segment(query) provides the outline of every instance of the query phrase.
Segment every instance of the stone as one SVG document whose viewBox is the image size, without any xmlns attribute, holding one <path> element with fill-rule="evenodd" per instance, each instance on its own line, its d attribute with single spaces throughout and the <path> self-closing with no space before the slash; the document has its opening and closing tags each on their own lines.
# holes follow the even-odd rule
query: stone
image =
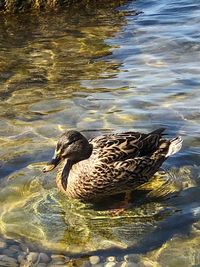
<svg viewBox="0 0 200 267">
<path fill-rule="evenodd" d="M 36 263 L 38 259 L 39 253 L 35 252 L 30 252 L 27 256 L 27 261 L 32 263 Z"/>
<path fill-rule="evenodd" d="M 118 266 L 123 267 L 129 267 L 127 262 L 123 262 Z"/>
<path fill-rule="evenodd" d="M 90 255 L 89 260 L 92 265 L 95 265 L 99 263 L 100 262 L 100 258 L 97 256 L 91 256 Z"/>
<path fill-rule="evenodd" d="M 33 263 L 29 262 L 26 260 L 22 260 L 22 262 L 20 263 L 21 264 L 17 266 L 21 267 L 33 267 L 34 266 Z"/>
<path fill-rule="evenodd" d="M 125 255 L 124 258 L 124 259 L 126 262 L 137 263 L 139 262 L 139 258 L 138 254 L 127 254 L 129 255 Z"/>
<path fill-rule="evenodd" d="M 116 263 L 114 262 L 107 262 L 107 264 L 106 262 L 104 266 L 107 267 L 115 267 L 116 265 Z"/>
<path fill-rule="evenodd" d="M 36 266 L 32 263 L 27 261 L 28 260 L 24 260 L 20 263 L 19 267 L 31 267 Z"/>
<path fill-rule="evenodd" d="M 20 263 L 25 260 L 27 254 L 24 252 L 20 252 L 20 253 L 17 258 L 18 262 Z"/>
<path fill-rule="evenodd" d="M 156 263 L 151 261 L 145 260 L 143 260 L 140 264 L 141 267 L 150 267 L 159 266 L 155 264 Z M 179 264 L 175 266 L 181 266 Z M 193 267 L 195 266 L 193 265 L 192 265 Z"/>
<path fill-rule="evenodd" d="M 22 251 L 26 252 L 27 254 L 29 251 L 28 245 L 27 247 L 25 244 L 21 243 L 20 246 Z"/>
<path fill-rule="evenodd" d="M 7 247 L 7 243 L 3 240 L 0 239 L 0 249 L 6 249 Z"/>
<path fill-rule="evenodd" d="M 36 252 L 38 251 L 38 247 L 34 244 L 32 243 L 27 244 L 26 245 L 28 248 L 29 252 L 33 251 Z"/>
<path fill-rule="evenodd" d="M 61 254 L 52 254 L 51 257 L 52 260 L 65 260 L 65 256 Z"/>
<path fill-rule="evenodd" d="M 51 256 L 52 262 L 50 263 L 57 265 L 55 264 L 59 265 L 67 263 L 66 262 L 65 256 L 60 254 L 52 254 Z"/>
<path fill-rule="evenodd" d="M 48 265 L 45 263 L 41 263 L 37 264 L 37 267 L 46 267 Z"/>
<path fill-rule="evenodd" d="M 66 256 L 65 257 L 65 261 L 66 263 L 70 261 L 70 257 Z"/>
<path fill-rule="evenodd" d="M 15 253 L 16 252 L 14 252 L 8 248 L 7 248 L 3 250 L 2 253 L 4 255 L 8 255 L 6 256 L 13 257 Z"/>
<path fill-rule="evenodd" d="M 49 266 L 47 267 L 66 267 L 68 265 L 64 264 L 59 264 L 51 263 L 47 265 Z"/>
<path fill-rule="evenodd" d="M 18 265 L 17 260 L 6 255 L 0 255 L 0 266 L 9 267 L 17 267 Z"/>
<path fill-rule="evenodd" d="M 5 267 L 18 267 L 18 264 L 17 263 L 13 263 L 2 261 L 0 259 L 0 266 Z"/>
<path fill-rule="evenodd" d="M 18 263 L 20 263 L 24 261 L 25 260 L 25 256 L 21 255 L 20 254 L 17 258 Z"/>
<path fill-rule="evenodd" d="M 123 267 L 137 267 L 139 266 L 135 263 L 124 262 L 126 261 L 123 262 L 119 264 L 121 265 L 118 266 Z"/>
<path fill-rule="evenodd" d="M 42 263 L 46 263 L 50 262 L 50 257 L 45 253 L 40 253 L 39 256 L 39 262 Z"/>
<path fill-rule="evenodd" d="M 108 258 L 107 256 L 107 261 L 110 262 L 115 262 L 116 260 L 114 256 L 109 256 Z"/>
<path fill-rule="evenodd" d="M 55 260 L 51 261 L 51 264 L 57 265 L 61 265 L 65 264 L 65 261 L 63 260 Z"/>
<path fill-rule="evenodd" d="M 8 249 L 14 253 L 19 252 L 20 251 L 20 247 L 17 245 L 12 245 L 9 247 L 10 248 Z"/>
</svg>

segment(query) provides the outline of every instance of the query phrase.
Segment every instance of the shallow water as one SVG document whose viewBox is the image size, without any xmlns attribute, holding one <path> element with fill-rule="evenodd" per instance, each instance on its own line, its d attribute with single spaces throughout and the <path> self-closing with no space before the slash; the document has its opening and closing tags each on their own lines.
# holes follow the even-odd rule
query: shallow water
<svg viewBox="0 0 200 267">
<path fill-rule="evenodd" d="M 3 237 L 34 245 L 35 250 L 53 251 L 77 255 L 89 252 L 101 256 L 103 263 L 109 254 L 117 257 L 121 263 L 124 255 L 129 255 L 129 261 L 137 265 L 152 266 L 190 266 L 200 264 L 199 248 L 199 192 L 199 144 L 200 98 L 199 94 L 200 78 L 199 62 L 200 58 L 200 36 L 199 32 L 200 8 L 196 1 L 140 1 L 134 1 L 113 11 L 109 9 L 95 10 L 91 13 L 59 13 L 54 16 L 50 14 L 0 18 L 0 96 L 1 101 L 0 112 L 0 179 L 0 232 Z M 183 136 L 184 142 L 183 149 L 164 164 L 167 173 L 156 178 L 150 186 L 153 191 L 146 195 L 137 193 L 130 208 L 120 217 L 112 218 L 105 209 L 100 209 L 74 201 L 66 200 L 56 189 L 54 179 L 55 173 L 43 174 L 41 170 L 44 162 L 51 157 L 58 136 L 66 129 L 79 129 L 88 137 L 108 132 L 132 130 L 151 131 L 157 127 L 166 127 L 169 136 L 179 135 Z M 78 267 L 87 263 L 79 262 Z"/>
</svg>

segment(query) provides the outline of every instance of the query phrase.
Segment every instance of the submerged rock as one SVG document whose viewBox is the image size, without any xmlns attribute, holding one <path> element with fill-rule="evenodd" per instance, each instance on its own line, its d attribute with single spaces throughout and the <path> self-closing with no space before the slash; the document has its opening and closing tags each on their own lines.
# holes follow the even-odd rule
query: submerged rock
<svg viewBox="0 0 200 267">
<path fill-rule="evenodd" d="M 95 265 L 99 263 L 100 261 L 100 257 L 98 256 L 90 256 L 89 260 L 92 265 Z"/>
<path fill-rule="evenodd" d="M 17 245 L 11 245 L 9 248 L 10 251 L 14 254 L 20 251 L 20 247 Z"/>
<path fill-rule="evenodd" d="M 52 260 L 50 264 L 51 264 L 51 266 L 57 265 L 61 265 L 66 263 L 68 260 L 64 255 L 60 254 L 52 254 L 51 257 Z"/>
<path fill-rule="evenodd" d="M 13 257 L 15 253 L 16 252 L 14 252 L 8 248 L 7 248 L 3 250 L 2 253 L 4 255 L 8 255 L 6 256 Z"/>
<path fill-rule="evenodd" d="M 11 267 L 15 267 L 15 266 L 17 267 L 18 265 L 17 260 L 6 255 L 0 255 L 0 266 L 4 266 L 7 267 L 5 266 Z"/>
<path fill-rule="evenodd" d="M 108 258 L 107 256 L 107 261 L 110 262 L 115 262 L 116 260 L 117 259 L 113 256 L 109 256 Z"/>
<path fill-rule="evenodd" d="M 18 262 L 21 263 L 24 261 L 25 261 L 26 255 L 26 253 L 24 252 L 20 252 L 17 258 Z"/>
<path fill-rule="evenodd" d="M 7 243 L 2 239 L 0 239 L 0 249 L 4 249 L 7 248 Z"/>
<path fill-rule="evenodd" d="M 42 251 L 39 255 L 39 262 L 42 263 L 46 263 L 50 262 L 50 258 L 46 253 L 42 253 Z"/>
<path fill-rule="evenodd" d="M 114 262 L 107 262 L 107 264 L 106 262 L 104 266 L 107 267 L 115 267 L 116 265 L 116 263 Z"/>
<path fill-rule="evenodd" d="M 64 264 L 60 264 L 56 263 L 58 264 L 52 263 L 48 264 L 48 267 L 64 267 L 65 266 L 66 267 L 68 265 Z"/>
<path fill-rule="evenodd" d="M 35 252 L 30 252 L 27 256 L 27 261 L 31 263 L 36 263 L 38 261 L 39 253 Z"/>
<path fill-rule="evenodd" d="M 37 264 L 37 267 L 46 267 L 48 265 L 45 263 L 41 263 Z"/>
</svg>

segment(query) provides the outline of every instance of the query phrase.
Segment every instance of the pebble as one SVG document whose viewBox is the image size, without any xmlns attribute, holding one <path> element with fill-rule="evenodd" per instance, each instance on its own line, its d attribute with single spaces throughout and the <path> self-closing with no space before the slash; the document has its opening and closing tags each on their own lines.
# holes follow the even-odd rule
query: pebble
<svg viewBox="0 0 200 267">
<path fill-rule="evenodd" d="M 22 251 L 26 252 L 27 254 L 29 251 L 29 249 L 25 244 L 21 243 L 20 246 Z"/>
<path fill-rule="evenodd" d="M 66 265 L 70 260 L 70 258 L 62 254 L 54 254 L 50 255 L 44 252 L 35 252 L 38 250 L 33 249 L 30 253 L 30 248 L 26 244 L 12 243 L 7 242 L 3 239 L 0 238 L 0 247 L 2 255 L 0 255 L 0 266 L 9 267 L 30 267 L 34 266 L 41 267 L 63 267 L 68 265 Z M 105 267 L 138 267 L 138 263 L 140 260 L 139 254 L 129 254 L 119 258 L 114 256 L 110 256 L 106 258 L 106 262 L 102 263 L 100 257 L 96 255 L 89 257 L 89 261 L 87 261 L 86 266 Z M 17 261 L 15 258 L 17 255 Z"/>
<path fill-rule="evenodd" d="M 24 260 L 25 260 L 27 254 L 24 252 L 20 252 L 17 258 L 18 262 L 20 263 Z"/>
<path fill-rule="evenodd" d="M 3 240 L 0 239 L 0 249 L 6 249 L 7 247 L 7 243 Z"/>
<path fill-rule="evenodd" d="M 131 263 L 123 262 L 120 267 L 137 267 L 141 266 L 135 263 L 133 263 L 129 262 Z"/>
<path fill-rule="evenodd" d="M 32 263 L 36 263 L 38 259 L 39 253 L 35 252 L 30 252 L 27 256 L 27 261 Z"/>
<path fill-rule="evenodd" d="M 70 257 L 66 256 L 65 257 L 65 261 L 66 263 L 70 261 Z"/>
<path fill-rule="evenodd" d="M 61 254 L 52 254 L 51 257 L 52 260 L 65 260 L 65 256 Z"/>
<path fill-rule="evenodd" d="M 20 247 L 17 245 L 11 245 L 9 248 L 9 250 L 13 252 L 14 253 L 18 252 L 19 250 L 20 252 Z"/>
<path fill-rule="evenodd" d="M 39 257 L 41 263 L 46 263 L 50 262 L 50 257 L 45 253 L 41 253 L 40 252 Z"/>
<path fill-rule="evenodd" d="M 0 266 L 16 267 L 18 266 L 17 260 L 6 255 L 0 255 Z"/>
<path fill-rule="evenodd" d="M 17 263 L 13 263 L 2 261 L 0 259 L 0 266 L 5 267 L 18 267 L 18 264 Z"/>
<path fill-rule="evenodd" d="M 92 265 L 98 264 L 100 262 L 100 258 L 97 256 L 91 256 L 90 255 L 89 260 Z"/>
<path fill-rule="evenodd" d="M 58 260 L 54 260 L 50 262 L 50 264 L 57 265 L 61 265 L 65 264 L 65 261 L 64 260 L 60 260 L 56 261 Z"/>
<path fill-rule="evenodd" d="M 145 260 L 139 265 L 142 267 L 150 267 L 159 266 L 155 264 L 155 262 L 150 261 L 150 262 L 146 260 Z M 193 264 L 193 266 L 194 266 L 194 265 Z M 199 266 L 199 265 L 198 264 L 198 266 Z"/>
<path fill-rule="evenodd" d="M 20 263 L 21 264 L 17 266 L 21 267 L 33 267 L 34 265 L 26 260 L 24 260 Z"/>
<path fill-rule="evenodd" d="M 36 267 L 46 267 L 48 265 L 44 263 L 40 263 L 36 265 L 38 266 Z"/>
<path fill-rule="evenodd" d="M 108 262 L 107 264 L 106 262 L 104 266 L 107 267 L 112 267 L 116 266 L 116 263 L 114 262 Z"/>
<path fill-rule="evenodd" d="M 49 266 L 47 267 L 66 267 L 68 265 L 64 264 L 59 264 L 51 263 L 47 265 Z"/>
<path fill-rule="evenodd" d="M 107 256 L 107 261 L 110 262 L 115 262 L 116 260 L 114 256 L 109 256 L 108 258 Z"/>
<path fill-rule="evenodd" d="M 65 256 L 63 255 L 56 254 L 52 254 L 51 257 L 52 260 L 51 263 L 57 265 L 55 264 L 59 265 L 67 263 L 66 262 Z"/>
<path fill-rule="evenodd" d="M 130 266 L 127 262 L 123 262 L 120 266 L 121 267 L 129 267 Z"/>
<path fill-rule="evenodd" d="M 5 249 L 1 252 L 5 255 L 12 257 L 14 256 L 15 252 L 14 252 L 8 248 Z"/>
<path fill-rule="evenodd" d="M 26 245 L 28 248 L 29 252 L 32 251 L 36 252 L 37 250 L 38 252 L 38 247 L 34 244 L 30 243 L 27 245 L 26 243 Z"/>
<path fill-rule="evenodd" d="M 124 259 L 126 262 L 137 263 L 139 262 L 139 258 L 138 254 L 128 254 L 130 255 L 126 255 L 125 254 Z"/>
</svg>

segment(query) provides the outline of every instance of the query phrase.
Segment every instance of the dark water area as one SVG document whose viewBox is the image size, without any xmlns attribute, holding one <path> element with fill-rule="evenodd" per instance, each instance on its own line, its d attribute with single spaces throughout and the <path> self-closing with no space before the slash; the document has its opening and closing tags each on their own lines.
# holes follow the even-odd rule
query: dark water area
<svg viewBox="0 0 200 267">
<path fill-rule="evenodd" d="M 101 7 L 90 11 L 62 12 L 42 14 L 25 14 L 0 17 L 0 204 L 0 266 L 107 266 L 159 266 L 196 266 L 200 264 L 199 199 L 200 119 L 200 70 L 199 66 L 200 58 L 200 7 L 197 1 L 146 1 L 138 0 L 114 9 Z M 120 216 L 111 217 L 104 206 L 100 209 L 76 201 L 68 200 L 57 190 L 55 183 L 55 173 L 43 174 L 41 170 L 45 162 L 51 157 L 58 137 L 67 129 L 76 129 L 83 132 L 88 138 L 105 133 L 133 130 L 146 132 L 151 131 L 157 127 L 165 127 L 168 136 L 181 135 L 184 141 L 182 150 L 168 160 L 163 166 L 166 172 L 161 172 L 139 192 L 135 192 L 131 207 Z M 144 189 L 149 192 L 144 194 Z"/>
</svg>

